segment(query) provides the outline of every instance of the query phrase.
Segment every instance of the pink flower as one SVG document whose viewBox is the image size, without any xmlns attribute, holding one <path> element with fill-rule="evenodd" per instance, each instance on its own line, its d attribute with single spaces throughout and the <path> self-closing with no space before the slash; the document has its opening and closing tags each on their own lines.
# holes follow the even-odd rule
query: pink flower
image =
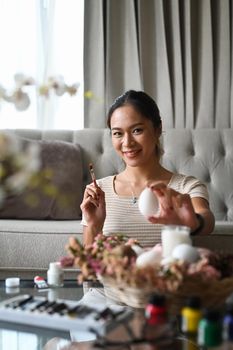
<svg viewBox="0 0 233 350">
<path fill-rule="evenodd" d="M 64 256 L 66 257 L 62 257 L 60 260 L 61 266 L 64 267 L 69 267 L 73 266 L 74 262 L 74 258 L 72 257 Z"/>
</svg>

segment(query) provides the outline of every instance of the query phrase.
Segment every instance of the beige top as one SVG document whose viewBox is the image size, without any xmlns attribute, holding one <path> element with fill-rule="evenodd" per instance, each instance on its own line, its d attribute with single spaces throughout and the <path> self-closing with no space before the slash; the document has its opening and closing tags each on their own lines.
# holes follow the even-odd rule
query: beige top
<svg viewBox="0 0 233 350">
<path fill-rule="evenodd" d="M 97 181 L 99 185 L 105 193 L 106 207 L 106 217 L 103 229 L 103 234 L 108 235 L 115 233 L 122 233 L 131 238 L 137 239 L 142 246 L 152 246 L 161 241 L 161 224 L 152 224 L 140 213 L 137 202 L 133 204 L 133 197 L 119 196 L 115 193 L 114 186 L 114 176 L 108 176 Z M 209 200 L 208 193 L 205 185 L 194 177 L 180 174 L 174 174 L 171 178 L 168 186 L 173 189 L 183 194 L 186 193 L 190 195 L 190 197 L 200 197 Z M 83 217 L 82 222 L 83 225 L 87 225 L 85 220 Z"/>
</svg>

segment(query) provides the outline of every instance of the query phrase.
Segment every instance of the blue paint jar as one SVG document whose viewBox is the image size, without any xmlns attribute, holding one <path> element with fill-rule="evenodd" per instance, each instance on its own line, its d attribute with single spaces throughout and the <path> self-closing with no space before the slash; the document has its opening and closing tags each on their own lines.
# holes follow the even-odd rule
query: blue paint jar
<svg viewBox="0 0 233 350">
<path fill-rule="evenodd" d="M 228 341 L 233 342 L 233 305 L 227 305 L 226 310 L 226 312 L 223 319 L 223 337 L 224 341 Z"/>
</svg>

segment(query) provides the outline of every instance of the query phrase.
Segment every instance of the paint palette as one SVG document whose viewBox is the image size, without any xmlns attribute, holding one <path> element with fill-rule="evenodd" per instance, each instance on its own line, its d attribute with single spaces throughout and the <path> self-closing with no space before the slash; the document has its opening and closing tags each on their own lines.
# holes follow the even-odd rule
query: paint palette
<svg viewBox="0 0 233 350">
<path fill-rule="evenodd" d="M 10 322 L 39 327 L 67 331 L 73 331 L 75 330 L 92 332 L 99 335 L 104 335 L 109 331 L 116 327 L 120 323 L 125 322 L 132 318 L 134 312 L 130 308 L 118 305 L 112 305 L 109 307 L 105 305 L 91 305 L 69 300 L 62 300 L 50 301 L 43 296 L 35 296 L 24 294 L 6 300 L 0 303 L 0 320 Z"/>
</svg>

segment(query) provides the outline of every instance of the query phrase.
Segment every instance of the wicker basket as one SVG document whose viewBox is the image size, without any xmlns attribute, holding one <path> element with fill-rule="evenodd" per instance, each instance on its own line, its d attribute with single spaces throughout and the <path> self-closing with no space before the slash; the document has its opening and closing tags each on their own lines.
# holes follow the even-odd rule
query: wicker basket
<svg viewBox="0 0 233 350">
<path fill-rule="evenodd" d="M 192 295 L 200 297 L 203 307 L 211 308 L 223 305 L 226 299 L 233 291 L 233 277 L 210 281 L 208 280 L 204 280 L 197 276 L 193 277 L 190 276 L 185 278 L 179 288 L 174 293 L 157 290 L 151 286 L 146 286 L 142 288 L 138 288 L 129 286 L 124 283 L 120 283 L 108 277 L 101 276 L 100 279 L 104 286 L 106 296 L 111 299 L 117 302 L 123 303 L 134 308 L 144 308 L 148 300 L 149 295 L 156 292 L 166 294 L 168 305 L 168 309 L 171 314 L 178 314 L 184 303 L 185 298 Z"/>
</svg>

